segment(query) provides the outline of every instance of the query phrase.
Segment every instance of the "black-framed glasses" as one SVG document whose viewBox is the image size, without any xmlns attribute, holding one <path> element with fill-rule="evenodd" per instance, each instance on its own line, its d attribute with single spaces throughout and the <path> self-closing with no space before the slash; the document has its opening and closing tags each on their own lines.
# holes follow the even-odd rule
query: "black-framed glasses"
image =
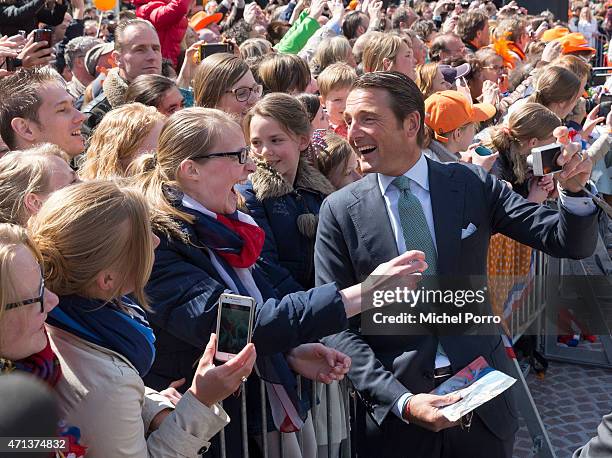
<svg viewBox="0 0 612 458">
<path fill-rule="evenodd" d="M 235 97 L 238 102 L 244 102 L 248 101 L 252 93 L 256 93 L 254 94 L 258 97 L 262 96 L 263 90 L 263 85 L 257 84 L 252 87 L 242 87 L 232 90 L 226 91 L 226 93 L 233 93 Z"/>
<path fill-rule="evenodd" d="M 8 310 L 31 304 L 40 303 L 40 309 L 41 313 L 44 313 L 44 303 L 45 283 L 44 276 L 41 268 L 41 282 L 40 286 L 39 295 L 40 296 L 13 303 L 10 303 L 5 306 L 5 310 Z"/>
<path fill-rule="evenodd" d="M 250 150 L 250 147 L 244 147 L 237 151 L 231 152 L 223 152 L 197 155 L 190 158 L 192 160 L 206 159 L 218 157 L 237 157 L 240 164 L 244 164 L 247 162 Z"/>
</svg>

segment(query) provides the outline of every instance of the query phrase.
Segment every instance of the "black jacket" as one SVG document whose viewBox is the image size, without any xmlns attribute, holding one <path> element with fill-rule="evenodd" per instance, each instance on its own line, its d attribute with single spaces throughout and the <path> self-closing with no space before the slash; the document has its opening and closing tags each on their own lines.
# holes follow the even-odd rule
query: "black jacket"
<svg viewBox="0 0 612 458">
<path fill-rule="evenodd" d="M 61 4 L 55 3 L 53 9 L 51 10 L 45 8 L 45 0 L 0 0 L 0 35 L 12 36 L 17 34 L 19 30 L 24 30 L 27 34 L 36 28 L 39 22 L 45 23 L 50 26 L 55 26 L 61 24 L 68 7 L 68 2 L 66 1 Z"/>
</svg>

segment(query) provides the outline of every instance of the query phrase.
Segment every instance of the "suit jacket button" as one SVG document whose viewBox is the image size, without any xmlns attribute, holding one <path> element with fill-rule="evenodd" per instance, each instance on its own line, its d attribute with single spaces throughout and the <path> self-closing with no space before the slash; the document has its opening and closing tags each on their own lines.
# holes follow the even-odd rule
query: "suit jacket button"
<svg viewBox="0 0 612 458">
<path fill-rule="evenodd" d="M 204 446 L 200 448 L 197 453 L 199 455 L 201 455 L 207 452 L 209 448 L 208 446 Z"/>
</svg>

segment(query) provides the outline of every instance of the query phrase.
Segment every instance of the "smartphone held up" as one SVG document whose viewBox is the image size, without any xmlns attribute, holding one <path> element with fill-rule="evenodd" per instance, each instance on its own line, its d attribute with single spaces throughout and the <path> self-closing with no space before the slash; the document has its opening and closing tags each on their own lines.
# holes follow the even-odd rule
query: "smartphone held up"
<svg viewBox="0 0 612 458">
<path fill-rule="evenodd" d="M 215 359 L 221 362 L 228 361 L 239 353 L 251 340 L 252 335 L 255 306 L 255 301 L 252 297 L 229 294 L 221 294 L 218 305 L 217 328 L 216 332 L 217 336 L 217 347 L 215 353 Z"/>
</svg>

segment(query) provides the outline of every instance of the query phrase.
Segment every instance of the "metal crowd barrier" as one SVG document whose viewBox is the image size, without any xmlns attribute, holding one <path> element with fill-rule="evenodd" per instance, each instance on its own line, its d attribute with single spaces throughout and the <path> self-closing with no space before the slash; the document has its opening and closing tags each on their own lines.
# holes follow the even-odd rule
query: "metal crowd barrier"
<svg viewBox="0 0 612 458">
<path fill-rule="evenodd" d="M 509 326 L 514 343 L 538 318 L 545 306 L 545 295 L 546 281 L 550 260 L 544 253 L 535 252 L 534 260 L 535 274 L 524 305 L 512 311 Z M 518 379 L 519 390 L 518 403 L 522 416 L 526 423 L 534 443 L 534 456 L 550 458 L 556 458 L 543 424 L 520 368 L 515 359 L 515 366 L 517 373 L 511 375 Z M 344 399 L 343 406 L 347 439 L 340 444 L 339 458 L 351 458 L 352 454 L 352 440 L 351 436 L 352 424 L 356 416 L 356 394 L 346 379 L 340 382 L 340 396 Z M 317 427 L 317 418 L 321 413 L 316 401 L 321 390 L 319 384 L 313 382 L 312 393 L 313 404 L 311 414 L 316 437 L 322 434 L 327 435 L 327 456 L 319 456 L 315 458 L 338 458 L 338 455 L 333 456 L 332 443 L 334 423 L 332 419 L 333 413 L 328 402 L 325 411 L 327 427 L 326 431 L 319 431 Z M 249 443 L 247 435 L 247 418 L 245 389 L 241 392 L 241 410 L 242 440 L 243 457 L 249 458 Z M 267 458 L 274 456 L 284 458 L 283 445 L 285 433 L 280 433 L 281 443 L 275 454 L 271 449 L 272 445 L 264 433 L 262 439 L 262 457 Z M 267 424 L 266 398 L 266 389 L 263 381 L 260 381 L 261 413 L 262 425 Z M 222 458 L 226 458 L 226 439 L 223 429 L 220 433 L 221 454 Z M 297 433 L 300 450 L 303 451 L 303 440 L 301 431 Z M 330 399 L 331 386 L 323 385 L 327 399 Z M 298 376 L 298 392 L 301 393 L 300 386 L 301 381 Z"/>
</svg>

